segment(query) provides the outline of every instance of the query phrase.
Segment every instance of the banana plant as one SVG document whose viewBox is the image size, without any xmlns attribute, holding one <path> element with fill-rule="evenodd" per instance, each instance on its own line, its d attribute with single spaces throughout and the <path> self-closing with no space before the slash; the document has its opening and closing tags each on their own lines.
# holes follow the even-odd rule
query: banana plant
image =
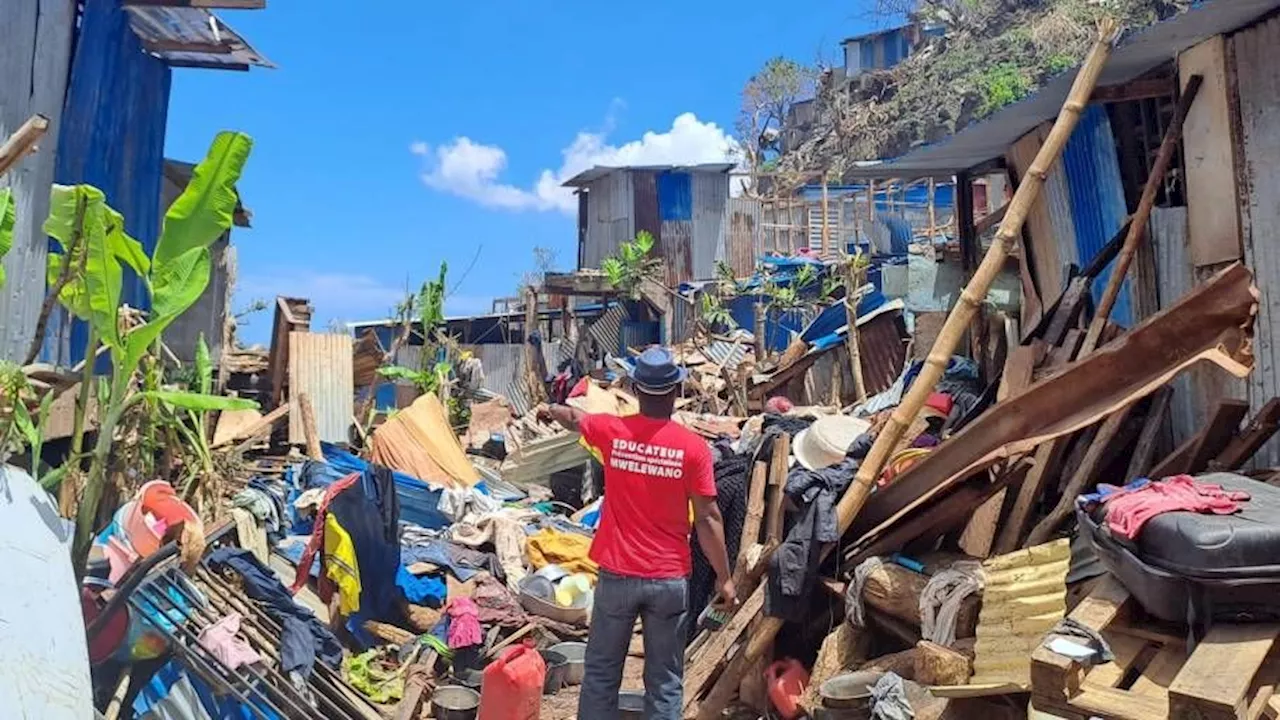
<svg viewBox="0 0 1280 720">
<path fill-rule="evenodd" d="M 133 392 L 134 378 L 143 357 L 151 350 L 165 329 L 196 302 L 207 286 L 211 269 L 210 246 L 230 228 L 236 203 L 235 187 L 252 147 L 252 140 L 243 133 L 225 132 L 216 136 L 205 158 L 197 165 L 187 187 L 168 209 L 154 253 L 148 258 L 139 243 L 126 234 L 122 216 L 106 204 L 103 192 L 88 185 L 54 187 L 46 233 L 60 243 L 64 252 L 50 254 L 49 273 L 61 272 L 64 263 L 79 263 L 80 269 L 59 295 L 59 301 L 75 316 L 87 321 L 91 329 L 90 351 L 98 340 L 110 351 L 112 370 L 106 392 L 99 390 L 99 430 L 77 515 L 73 562 L 79 572 L 83 569 L 108 470 L 108 461 L 116 428 L 126 410 L 147 398 L 178 407 L 213 408 L 227 406 L 243 407 L 242 402 L 216 398 L 207 394 L 163 391 Z M 144 282 L 151 298 L 151 312 L 145 324 L 126 328 L 120 310 L 123 265 L 128 265 Z M 80 257 L 65 250 L 82 246 Z M 91 366 L 92 354 L 86 354 Z"/>
<path fill-rule="evenodd" d="M 641 296 L 640 289 L 646 279 L 656 279 L 660 260 L 649 256 L 655 245 L 655 237 L 647 231 L 640 231 L 633 241 L 622 243 L 616 256 L 606 258 L 601 265 L 601 269 L 612 286 L 635 301 Z"/>
<path fill-rule="evenodd" d="M 11 188 L 0 188 L 0 261 L 11 250 L 12 246 L 16 217 Z M 0 264 L 0 288 L 5 284 L 5 268 Z"/>
</svg>

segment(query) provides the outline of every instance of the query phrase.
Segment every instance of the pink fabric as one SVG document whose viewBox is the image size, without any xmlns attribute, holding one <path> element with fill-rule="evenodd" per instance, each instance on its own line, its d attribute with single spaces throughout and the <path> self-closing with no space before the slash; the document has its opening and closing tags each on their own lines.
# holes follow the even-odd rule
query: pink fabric
<svg viewBox="0 0 1280 720">
<path fill-rule="evenodd" d="M 449 602 L 446 611 L 450 618 L 447 641 L 450 648 L 459 648 L 477 645 L 483 642 L 483 633 L 479 620 L 479 608 L 471 598 L 465 597 L 458 597 Z"/>
<path fill-rule="evenodd" d="M 260 661 L 261 657 L 246 641 L 238 636 L 242 618 L 240 614 L 233 612 L 202 631 L 199 637 L 200 644 L 231 670 Z"/>
<path fill-rule="evenodd" d="M 1199 482 L 1187 475 L 1177 475 L 1149 484 L 1137 489 L 1118 492 L 1106 499 L 1108 526 L 1113 534 L 1129 539 L 1135 539 L 1147 521 L 1163 513 L 1178 511 L 1186 511 L 1209 514 L 1231 514 L 1240 510 L 1240 502 L 1250 500 L 1247 492 L 1227 492 L 1219 485 Z"/>
</svg>

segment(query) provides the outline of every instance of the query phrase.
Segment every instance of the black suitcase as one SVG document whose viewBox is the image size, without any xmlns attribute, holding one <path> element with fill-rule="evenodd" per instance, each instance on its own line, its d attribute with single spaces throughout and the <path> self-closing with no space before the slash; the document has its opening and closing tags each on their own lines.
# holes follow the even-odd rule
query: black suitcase
<svg viewBox="0 0 1280 720">
<path fill-rule="evenodd" d="M 1233 473 L 1209 473 L 1196 477 L 1199 481 L 1220 485 L 1226 490 L 1247 492 L 1251 497 L 1235 515 L 1216 515 L 1187 512 L 1169 512 L 1148 520 L 1134 541 L 1112 535 L 1105 522 L 1107 508 L 1104 504 L 1089 511 L 1077 506 L 1078 524 L 1111 574 L 1121 582 L 1149 614 L 1164 620 L 1202 628 L 1210 622 L 1280 622 L 1280 489 Z"/>
</svg>

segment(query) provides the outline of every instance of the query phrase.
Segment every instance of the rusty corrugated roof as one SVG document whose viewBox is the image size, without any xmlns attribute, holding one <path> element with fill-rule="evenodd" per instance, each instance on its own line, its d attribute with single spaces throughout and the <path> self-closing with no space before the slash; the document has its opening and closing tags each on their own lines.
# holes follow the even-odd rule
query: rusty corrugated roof
<svg viewBox="0 0 1280 720">
<path fill-rule="evenodd" d="M 1046 634 L 1064 617 L 1066 606 L 1066 577 L 1070 562 L 1070 543 L 1064 539 L 988 559 L 982 563 L 984 579 L 983 601 L 976 633 L 974 672 L 969 684 L 1013 683 L 1027 687 L 1030 683 L 1030 656 Z"/>
</svg>

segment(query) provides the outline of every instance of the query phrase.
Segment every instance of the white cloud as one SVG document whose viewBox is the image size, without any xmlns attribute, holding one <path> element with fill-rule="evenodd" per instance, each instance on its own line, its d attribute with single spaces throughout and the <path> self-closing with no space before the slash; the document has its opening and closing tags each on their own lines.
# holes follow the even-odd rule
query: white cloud
<svg viewBox="0 0 1280 720">
<path fill-rule="evenodd" d="M 701 121 L 692 113 L 684 113 L 676 117 L 670 129 L 664 132 L 646 132 L 640 139 L 617 146 L 607 143 L 607 137 L 614 113 L 621 103 L 614 101 L 602 132 L 581 131 L 568 146 L 561 150 L 561 163 L 558 169 L 543 169 L 527 188 L 502 181 L 508 162 L 507 152 L 501 147 L 479 143 L 463 135 L 434 148 L 421 141 L 413 142 L 409 151 L 424 158 L 423 182 L 433 189 L 468 199 L 487 207 L 517 211 L 558 211 L 568 214 L 576 213 L 577 204 L 570 188 L 561 187 L 564 181 L 593 166 L 678 165 L 735 161 L 738 147 L 732 137 L 714 123 Z"/>
</svg>

